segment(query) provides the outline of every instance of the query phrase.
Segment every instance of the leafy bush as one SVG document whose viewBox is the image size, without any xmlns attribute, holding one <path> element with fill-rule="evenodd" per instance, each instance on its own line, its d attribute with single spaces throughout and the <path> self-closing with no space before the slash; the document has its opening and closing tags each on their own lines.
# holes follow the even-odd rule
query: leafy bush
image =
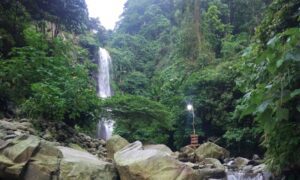
<svg viewBox="0 0 300 180">
<path fill-rule="evenodd" d="M 260 44 L 254 44 L 251 51 L 246 56 L 246 63 L 244 67 L 244 79 L 243 87 L 247 92 L 239 108 L 242 112 L 241 117 L 250 114 L 255 116 L 256 120 L 264 131 L 263 144 L 267 149 L 266 154 L 266 161 L 272 170 L 279 173 L 284 169 L 292 169 L 300 166 L 298 158 L 298 153 L 300 150 L 300 123 L 300 108 L 299 104 L 300 86 L 300 74 L 299 69 L 300 65 L 299 61 L 300 55 L 300 28 L 290 28 L 285 31 L 277 34 L 267 42 L 264 49 L 260 48 Z"/>
<path fill-rule="evenodd" d="M 96 94 L 95 85 L 89 76 L 89 70 L 94 67 L 86 60 L 87 52 L 83 49 L 66 41 L 57 38 L 49 43 L 44 36 L 29 28 L 25 32 L 25 40 L 29 46 L 18 48 L 14 48 L 8 59 L 1 61 L 0 72 L 1 85 L 0 88 L 3 93 L 7 94 L 9 100 L 14 102 L 18 106 L 22 107 L 23 113 L 35 118 L 40 117 L 50 120 L 55 120 L 64 121 L 71 125 L 79 124 L 81 125 L 99 118 L 99 101 Z"/>
<path fill-rule="evenodd" d="M 114 119 L 116 124 L 115 133 L 119 134 L 130 141 L 140 140 L 146 143 L 167 143 L 169 135 L 168 133 L 170 129 L 172 129 L 171 117 L 170 113 L 166 107 L 159 103 L 140 96 L 126 95 L 120 96 L 115 96 L 109 99 L 105 100 L 104 107 L 111 111 L 112 119 Z"/>
<path fill-rule="evenodd" d="M 126 76 L 123 82 L 119 84 L 121 91 L 129 94 L 142 95 L 147 96 L 147 94 L 146 90 L 148 89 L 149 85 L 149 80 L 143 73 L 136 71 L 134 71 Z"/>
</svg>

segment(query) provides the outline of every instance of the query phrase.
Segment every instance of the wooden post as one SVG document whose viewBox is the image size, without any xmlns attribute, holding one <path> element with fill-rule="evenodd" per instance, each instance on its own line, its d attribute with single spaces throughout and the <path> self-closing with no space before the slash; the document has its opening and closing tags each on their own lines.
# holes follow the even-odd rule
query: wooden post
<svg viewBox="0 0 300 180">
<path fill-rule="evenodd" d="M 191 140 L 191 147 L 196 148 L 199 146 L 198 141 L 198 135 L 196 134 L 192 134 L 191 136 L 190 134 Z"/>
</svg>

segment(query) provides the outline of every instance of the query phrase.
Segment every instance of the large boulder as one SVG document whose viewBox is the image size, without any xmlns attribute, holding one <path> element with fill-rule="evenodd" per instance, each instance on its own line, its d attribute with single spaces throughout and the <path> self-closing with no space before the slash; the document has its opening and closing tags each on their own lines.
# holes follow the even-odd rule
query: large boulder
<svg viewBox="0 0 300 180">
<path fill-rule="evenodd" d="M 196 172 L 199 180 L 214 179 L 224 179 L 226 176 L 225 167 L 222 167 L 222 164 L 216 159 L 210 158 L 206 158 L 204 162 L 203 160 L 201 163 L 194 164 L 196 163 L 187 162 L 183 163 L 190 167 L 194 169 Z M 208 163 L 210 164 L 205 164 Z"/>
<path fill-rule="evenodd" d="M 203 169 L 198 169 L 197 172 L 199 174 L 197 174 L 199 178 L 197 179 L 199 180 L 216 179 L 224 179 L 226 176 L 226 174 L 224 170 L 220 169 L 205 168 Z"/>
<path fill-rule="evenodd" d="M 117 179 L 117 175 L 116 170 L 113 164 L 108 162 L 103 161 L 90 154 L 86 152 L 80 151 L 73 149 L 65 147 L 57 147 L 62 153 L 63 158 L 61 159 L 60 164 L 60 179 L 73 180 L 73 179 L 88 180 L 92 179 L 95 180 L 112 180 Z"/>
<path fill-rule="evenodd" d="M 13 179 L 36 180 L 44 180 L 59 179 L 70 180 L 77 179 L 88 180 L 92 179 L 111 180 L 118 178 L 116 169 L 112 163 L 106 162 L 89 153 L 69 148 L 56 146 L 56 143 L 52 143 L 47 141 L 42 140 L 38 137 L 30 135 L 24 135 L 5 141 L 0 139 L 0 179 Z"/>
<path fill-rule="evenodd" d="M 172 155 L 173 153 L 171 149 L 167 146 L 163 144 L 152 144 L 150 145 L 145 145 L 144 148 L 145 150 L 149 149 L 153 149 L 167 153 L 168 155 Z"/>
<path fill-rule="evenodd" d="M 194 180 L 199 179 L 199 176 L 195 170 L 172 157 L 166 152 L 155 149 L 143 149 L 142 142 L 137 141 L 128 145 L 121 150 L 115 153 L 114 158 L 116 165 L 120 175 L 121 180 L 157 180 L 166 179 L 171 180 L 175 179 L 178 180 Z"/>
<path fill-rule="evenodd" d="M 25 135 L 24 135 L 15 139 L 3 150 L 2 154 L 4 155 L 11 160 L 16 163 L 20 163 L 25 162 L 30 158 L 36 148 L 39 146 L 40 140 L 38 137 L 30 135 L 31 136 Z"/>
<path fill-rule="evenodd" d="M 213 167 L 214 168 L 219 169 L 225 171 L 225 166 L 223 166 L 219 160 L 214 158 L 206 158 L 199 164 L 208 165 L 212 165 Z"/>
<path fill-rule="evenodd" d="M 115 153 L 120 150 L 124 147 L 128 145 L 130 143 L 127 140 L 122 137 L 118 135 L 113 135 L 106 143 L 107 153 L 107 157 L 109 158 L 113 158 Z"/>
<path fill-rule="evenodd" d="M 0 151 L 0 178 L 19 178 L 23 169 L 25 166 L 27 162 L 31 157 L 38 147 L 40 143 L 40 139 L 38 137 L 32 136 L 24 135 L 9 141 L 11 142 L 3 141 L 2 140 L 2 145 Z"/>
<path fill-rule="evenodd" d="M 17 130 L 17 126 L 16 128 L 15 124 L 12 123 L 4 120 L 0 120 L 0 125 L 1 129 L 10 130 Z"/>
<path fill-rule="evenodd" d="M 195 150 L 190 146 L 184 146 L 186 147 L 182 147 L 180 150 L 180 152 L 178 158 L 180 161 L 187 162 L 191 162 L 195 163 L 197 158 L 196 159 Z"/>
<path fill-rule="evenodd" d="M 25 172 L 24 177 L 25 180 L 42 180 L 59 179 L 60 163 L 61 159 L 63 156 L 61 152 L 54 146 L 44 143 L 42 143 L 40 148 L 38 152 L 36 153 L 34 157 L 32 157 Z"/>
<path fill-rule="evenodd" d="M 264 172 L 268 171 L 267 170 L 267 166 L 264 164 L 259 164 L 261 165 L 254 166 L 252 169 L 253 173 L 256 174 Z"/>
<path fill-rule="evenodd" d="M 27 162 L 31 157 L 32 155 L 39 145 L 40 141 L 37 137 L 33 136 L 23 135 L 9 141 L 2 141 L 1 145 L 0 156 L 0 170 L 1 172 L 0 177 L 5 177 L 18 178 Z"/>
<path fill-rule="evenodd" d="M 199 179 L 222 179 L 226 177 L 225 168 L 218 159 L 212 158 L 204 158 L 200 163 L 194 164 L 194 165 L 193 168 L 196 169 L 199 176 Z M 193 163 L 188 162 L 192 165 L 193 165 Z"/>
<path fill-rule="evenodd" d="M 206 142 L 208 143 L 201 144 L 195 151 L 195 153 L 199 161 L 203 160 L 205 158 L 213 158 L 220 159 L 229 158 L 230 152 L 225 149 L 211 142 Z"/>
<path fill-rule="evenodd" d="M 247 159 L 242 157 L 237 157 L 236 159 L 235 157 L 234 164 L 238 169 L 241 169 L 247 165 L 249 165 L 247 164 L 251 161 Z"/>
</svg>

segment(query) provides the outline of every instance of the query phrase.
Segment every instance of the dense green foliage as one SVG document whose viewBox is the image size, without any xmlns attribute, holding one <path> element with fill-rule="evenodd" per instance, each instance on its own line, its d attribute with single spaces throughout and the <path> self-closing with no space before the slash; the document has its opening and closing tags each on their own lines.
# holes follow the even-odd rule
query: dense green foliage
<svg viewBox="0 0 300 180">
<path fill-rule="evenodd" d="M 299 9 L 300 3 L 296 1 L 289 1 L 282 7 L 283 1 L 277 0 L 271 6 L 266 17 L 262 23 L 258 28 L 257 34 L 260 41 L 251 45 L 248 51 L 244 54 L 245 62 L 243 70 L 243 76 L 238 80 L 242 87 L 247 94 L 243 98 L 241 104 L 237 107 L 237 111 L 241 111 L 241 117 L 250 114 L 255 115 L 255 119 L 264 132 L 263 140 L 263 144 L 266 148 L 266 161 L 274 172 L 280 173 L 285 168 L 289 169 L 298 168 L 300 163 L 297 157 L 300 149 L 299 126 L 300 128 L 300 111 L 299 107 L 300 97 L 300 70 L 300 33 L 299 22 L 300 18 L 299 13 L 295 12 L 295 9 Z M 272 35 L 264 33 L 272 31 Z M 275 22 L 270 26 L 271 22 Z"/>
<path fill-rule="evenodd" d="M 178 148 L 189 143 L 189 136 L 191 132 L 190 115 L 185 109 L 187 102 L 192 102 L 195 108 L 197 132 L 201 135 L 201 140 L 222 138 L 220 142 L 228 145 L 238 153 L 244 152 L 248 149 L 255 149 L 259 143 L 258 141 L 259 131 L 255 134 L 247 132 L 257 131 L 248 126 L 254 121 L 250 120 L 247 124 L 242 122 L 237 126 L 238 119 L 233 116 L 237 100 L 244 94 L 235 86 L 235 78 L 239 76 L 242 62 L 239 57 L 250 42 L 250 38 L 267 2 L 257 1 L 252 4 L 246 4 L 242 1 L 200 1 L 196 0 L 184 1 L 158 1 L 154 0 L 140 1 L 129 0 L 126 4 L 122 18 L 108 43 L 114 63 L 114 79 L 117 85 L 117 92 L 146 96 L 169 107 L 173 115 L 174 129 L 171 133 L 169 142 L 173 142 L 170 146 Z M 253 7 L 252 11 L 244 8 L 245 5 Z M 244 146 L 240 149 L 237 144 L 242 142 Z M 241 7 L 246 13 L 235 10 Z M 235 133 L 237 128 L 241 128 L 240 133 Z M 251 25 L 249 25 L 249 19 L 251 19 Z"/>
<path fill-rule="evenodd" d="M 97 47 L 97 41 L 94 36 L 84 33 L 83 25 L 88 23 L 88 18 L 86 6 L 84 1 L 72 1 L 72 3 L 67 3 L 63 1 L 52 2 L 44 1 L 21 1 L 2 1 L 0 5 L 1 11 L 1 41 L 0 46 L 1 50 L 0 63 L 0 100 L 1 104 L 0 108 L 2 116 L 21 116 L 37 118 L 48 120 L 64 121 L 70 125 L 88 126 L 92 122 L 98 119 L 100 110 L 100 100 L 97 98 L 95 84 L 89 75 L 95 68 L 88 59 L 92 51 L 92 47 Z M 70 31 L 80 33 L 81 40 L 77 43 Z M 89 38 L 93 40 L 87 41 L 82 41 Z"/>
<path fill-rule="evenodd" d="M 178 148 L 189 143 L 189 136 L 192 132 L 191 127 L 191 114 L 185 108 L 187 103 L 193 103 L 195 112 L 196 129 L 201 141 L 213 140 L 226 147 L 236 155 L 249 156 L 254 153 L 262 153 L 266 150 L 266 161 L 273 171 L 279 172 L 284 169 L 297 169 L 299 165 L 296 155 L 299 150 L 299 99 L 299 2 L 292 0 L 287 1 L 279 0 L 256 0 L 252 1 L 236 0 L 184 0 L 170 1 L 148 0 L 139 1 L 133 0 L 127 0 L 122 18 L 107 44 L 114 60 L 114 76 L 117 94 L 126 93 L 145 96 L 159 102 L 168 107 L 172 115 L 173 128 L 169 133 L 169 146 Z"/>
<path fill-rule="evenodd" d="M 168 139 L 168 133 L 172 128 L 171 115 L 167 108 L 159 103 L 140 96 L 124 95 L 120 96 L 115 96 L 105 101 L 104 106 L 107 109 L 112 112 L 112 119 L 116 120 L 115 133 L 119 134 L 129 140 L 129 141 L 140 140 L 146 143 L 165 143 Z"/>
<path fill-rule="evenodd" d="M 299 127 L 299 96 L 300 92 L 299 85 L 299 79 L 300 75 L 299 71 L 300 65 L 299 60 L 300 28 L 291 28 L 281 33 L 276 34 L 273 38 L 268 41 L 266 49 L 259 51 L 255 43 L 252 47 L 254 49 L 247 55 L 248 59 L 244 73 L 248 74 L 252 71 L 256 72 L 245 82 L 246 86 L 246 94 L 241 104 L 238 108 L 243 110 L 241 115 L 243 116 L 251 113 L 256 116 L 256 120 L 264 131 L 264 139 L 263 143 L 267 148 L 266 157 L 268 162 L 274 170 L 278 171 L 283 168 L 300 164 L 297 159 L 300 148 Z M 257 86 L 251 86 L 254 81 Z"/>
</svg>

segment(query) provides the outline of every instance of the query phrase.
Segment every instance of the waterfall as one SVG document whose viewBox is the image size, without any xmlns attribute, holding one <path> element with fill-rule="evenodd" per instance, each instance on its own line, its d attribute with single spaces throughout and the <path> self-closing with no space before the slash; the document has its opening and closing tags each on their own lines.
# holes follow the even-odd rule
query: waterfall
<svg viewBox="0 0 300 180">
<path fill-rule="evenodd" d="M 98 63 L 99 66 L 98 71 L 98 96 L 102 98 L 106 98 L 111 96 L 110 78 L 110 74 L 109 69 L 110 71 L 111 58 L 107 50 L 103 49 L 104 48 L 99 48 L 99 52 Z"/>
<path fill-rule="evenodd" d="M 97 77 L 98 81 L 98 95 L 100 98 L 104 98 L 111 97 L 112 95 L 110 83 L 110 72 L 111 58 L 107 50 L 102 48 L 99 48 L 98 55 L 98 73 Z M 112 134 L 113 128 L 113 121 L 106 118 L 101 118 L 98 123 L 97 128 L 97 135 L 96 133 L 97 138 L 100 138 L 106 140 L 110 138 Z"/>
</svg>

